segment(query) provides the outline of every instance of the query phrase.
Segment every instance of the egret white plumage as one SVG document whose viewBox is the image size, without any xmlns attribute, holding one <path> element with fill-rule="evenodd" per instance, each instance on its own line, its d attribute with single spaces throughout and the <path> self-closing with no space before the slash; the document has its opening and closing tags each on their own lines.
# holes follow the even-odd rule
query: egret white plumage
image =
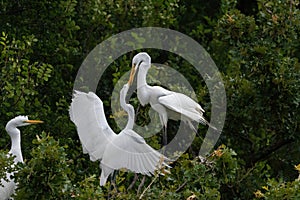
<svg viewBox="0 0 300 200">
<path fill-rule="evenodd" d="M 33 124 L 36 124 L 43 123 L 43 121 L 37 120 L 29 120 L 27 116 L 17 116 L 9 121 L 6 126 L 6 128 L 5 128 L 11 139 L 11 148 L 9 152 L 9 154 L 13 155 L 15 156 L 14 161 L 15 164 L 19 162 L 23 162 L 23 158 L 21 148 L 21 136 L 20 131 L 17 127 L 25 126 Z M 11 177 L 14 173 L 8 173 L 7 171 L 6 176 L 8 180 L 8 181 L 1 179 L 1 184 L 2 182 L 3 186 L 4 187 L 0 186 L 0 200 L 5 200 L 9 198 L 14 192 L 17 184 L 15 182 Z"/>
<path fill-rule="evenodd" d="M 202 124 L 207 125 L 211 127 L 216 130 L 203 116 L 204 110 L 199 104 L 189 97 L 183 94 L 167 90 L 167 89 L 157 86 L 151 86 L 147 84 L 146 79 L 147 73 L 151 66 L 151 58 L 146 52 L 141 52 L 134 56 L 132 60 L 132 67 L 129 80 L 129 84 L 131 85 L 134 79 L 136 73 L 138 73 L 137 78 L 137 95 L 138 99 L 142 106 L 144 106 L 149 103 L 153 109 L 159 113 L 160 121 L 164 127 L 163 136 L 163 144 L 166 145 L 167 143 L 167 124 L 168 118 L 175 120 L 182 120 L 186 123 L 196 132 L 196 129 L 192 123 L 194 121 L 198 122 Z"/>
<path fill-rule="evenodd" d="M 154 174 L 155 170 L 167 165 L 167 158 L 147 144 L 144 139 L 133 130 L 134 120 L 135 115 L 133 105 L 127 104 L 125 98 L 129 87 L 126 83 L 120 91 L 120 101 L 121 107 L 128 113 L 128 121 L 126 126 L 119 134 L 115 134 L 108 124 L 104 113 L 103 104 L 100 98 L 95 93 L 91 92 L 87 93 L 76 91 L 72 100 L 70 111 L 70 118 L 75 123 L 80 140 L 81 141 L 84 153 L 88 153 L 92 161 L 100 160 L 100 168 L 102 169 L 100 179 L 100 184 L 101 186 L 105 184 L 109 175 L 113 173 L 116 170 L 125 168 L 133 172 L 148 175 Z"/>
</svg>

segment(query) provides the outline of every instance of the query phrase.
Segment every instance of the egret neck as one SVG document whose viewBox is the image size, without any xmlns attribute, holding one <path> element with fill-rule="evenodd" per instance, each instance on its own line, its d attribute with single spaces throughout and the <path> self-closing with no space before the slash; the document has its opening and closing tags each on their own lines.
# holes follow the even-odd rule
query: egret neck
<svg viewBox="0 0 300 200">
<path fill-rule="evenodd" d="M 128 119 L 127 124 L 125 128 L 126 129 L 133 129 L 134 123 L 135 112 L 133 106 L 129 104 L 126 104 L 126 99 L 127 89 L 125 93 L 123 94 L 125 95 L 120 95 L 120 104 L 122 108 L 126 111 L 128 115 Z"/>
<path fill-rule="evenodd" d="M 127 124 L 125 128 L 126 129 L 133 129 L 134 123 L 134 110 L 133 106 L 132 106 L 128 104 L 126 104 L 126 108 L 123 107 L 123 108 L 128 114 L 128 119 Z"/>
<path fill-rule="evenodd" d="M 147 84 L 146 79 L 147 74 L 149 67 L 150 69 L 149 63 L 146 64 L 142 63 L 139 67 L 138 71 L 137 82 L 137 95 L 140 102 L 143 106 L 149 103 L 149 100 L 150 98 L 148 90 L 150 86 Z M 149 66 L 144 66 L 147 65 Z"/>
<path fill-rule="evenodd" d="M 21 151 L 21 141 L 20 130 L 12 125 L 10 124 L 9 123 L 6 127 L 6 130 L 9 134 L 11 138 L 11 148 L 9 153 L 10 153 L 16 156 L 15 158 L 15 162 L 23 162 L 23 159 Z"/>
</svg>

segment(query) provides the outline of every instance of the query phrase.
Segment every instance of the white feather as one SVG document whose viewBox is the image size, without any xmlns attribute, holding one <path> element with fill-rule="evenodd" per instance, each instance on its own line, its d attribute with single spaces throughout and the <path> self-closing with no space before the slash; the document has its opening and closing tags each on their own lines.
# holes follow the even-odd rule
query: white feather
<svg viewBox="0 0 300 200">
<path fill-rule="evenodd" d="M 76 91 L 70 107 L 70 118 L 75 123 L 79 137 L 83 147 L 83 150 L 89 154 L 92 161 L 101 160 L 100 166 L 102 170 L 100 180 L 100 185 L 104 185 L 106 182 L 109 175 L 115 170 L 125 168 L 133 172 L 149 175 L 154 174 L 155 171 L 163 166 L 169 166 L 166 164 L 167 158 L 147 144 L 143 138 L 131 129 L 132 123 L 135 117 L 130 115 L 130 113 L 134 113 L 133 107 L 125 102 L 125 99 L 129 86 L 125 85 L 120 93 L 121 95 L 120 99 L 121 105 L 129 115 L 128 126 L 117 135 L 112 131 L 107 122 L 104 113 L 103 104 L 100 98 L 91 92 L 87 93 Z"/>
<path fill-rule="evenodd" d="M 192 99 L 189 97 L 185 95 L 180 93 L 172 92 L 171 94 L 164 96 L 162 96 L 158 98 L 158 102 L 160 103 L 169 109 L 179 113 L 184 116 L 193 120 L 201 123 L 206 125 L 207 123 L 203 116 L 204 111 L 201 106 Z"/>
<path fill-rule="evenodd" d="M 71 104 L 70 111 L 70 117 L 72 121 L 76 124 L 78 134 L 83 148 L 83 152 L 89 154 L 92 161 L 94 161 L 102 159 L 106 146 L 112 138 L 116 136 L 116 135 L 109 126 L 106 120 L 104 113 L 103 104 L 101 100 L 92 92 L 86 93 L 78 91 L 75 91 L 74 97 Z"/>
</svg>

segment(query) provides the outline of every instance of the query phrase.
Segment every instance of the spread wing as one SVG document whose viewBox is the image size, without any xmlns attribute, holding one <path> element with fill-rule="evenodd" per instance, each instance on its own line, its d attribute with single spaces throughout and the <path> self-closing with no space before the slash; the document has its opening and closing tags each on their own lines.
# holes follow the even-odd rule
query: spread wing
<svg viewBox="0 0 300 200">
<path fill-rule="evenodd" d="M 205 112 L 201 106 L 192 99 L 189 97 L 185 95 L 180 93 L 172 92 L 172 94 L 162 96 L 158 98 L 158 102 L 160 103 L 169 109 L 176 112 L 186 116 L 186 117 L 203 124 L 208 124 L 208 122 L 204 119 L 203 114 Z"/>
<path fill-rule="evenodd" d="M 86 93 L 78 91 L 75 91 L 70 108 L 69 113 L 71 120 L 76 126 L 79 137 L 82 144 L 83 152 L 89 154 L 92 161 L 102 159 L 105 148 L 116 135 L 107 123 L 103 107 L 103 103 L 99 97 L 93 92 Z"/>
<path fill-rule="evenodd" d="M 164 166 L 170 167 L 165 162 L 170 160 L 147 144 L 143 138 L 132 130 L 128 129 L 124 129 L 107 147 L 105 153 L 101 162 L 101 166 L 102 170 L 100 181 L 100 185 L 105 185 L 107 178 L 113 171 L 118 169 L 125 168 L 133 172 L 138 173 L 149 175 L 154 174 L 155 170 L 157 170 Z M 117 159 L 110 159 L 112 158 L 119 158 Z"/>
</svg>

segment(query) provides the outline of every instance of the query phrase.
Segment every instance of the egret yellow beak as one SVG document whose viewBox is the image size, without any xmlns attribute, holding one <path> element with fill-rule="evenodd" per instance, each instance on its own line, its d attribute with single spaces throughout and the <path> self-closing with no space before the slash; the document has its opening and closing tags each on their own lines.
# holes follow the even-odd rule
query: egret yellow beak
<svg viewBox="0 0 300 200">
<path fill-rule="evenodd" d="M 133 64 L 132 67 L 130 74 L 130 77 L 128 82 L 129 86 L 132 85 L 134 79 L 135 73 L 136 72 L 135 69 L 135 64 Z"/>
<path fill-rule="evenodd" d="M 26 120 L 25 123 L 35 124 L 44 123 L 43 121 L 37 120 Z"/>
</svg>

